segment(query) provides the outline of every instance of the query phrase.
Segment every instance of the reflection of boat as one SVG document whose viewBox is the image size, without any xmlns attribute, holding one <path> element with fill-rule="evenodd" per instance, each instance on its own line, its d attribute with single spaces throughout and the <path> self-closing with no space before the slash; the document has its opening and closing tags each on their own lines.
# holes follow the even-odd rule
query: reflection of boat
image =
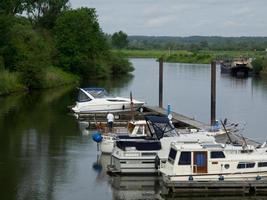
<svg viewBox="0 0 267 200">
<path fill-rule="evenodd" d="M 78 99 L 75 106 L 71 109 L 76 113 L 96 113 L 115 112 L 130 111 L 131 109 L 131 99 L 129 98 L 117 97 L 111 97 L 107 96 L 107 92 L 102 88 L 80 88 L 79 91 Z M 143 106 L 144 102 L 138 101 L 133 99 L 132 102 L 134 111 L 135 110 L 136 110 Z"/>
<path fill-rule="evenodd" d="M 265 144 L 257 148 L 247 144 L 245 140 L 243 145 L 211 143 L 196 142 L 192 143 L 181 143 L 179 140 L 172 144 L 169 153 L 168 161 L 160 170 L 163 176 L 163 180 L 167 187 L 170 187 L 184 190 L 186 188 L 189 190 L 208 190 L 208 189 L 216 191 L 225 189 L 226 190 L 230 190 L 232 189 L 236 191 L 240 190 L 245 192 L 248 190 L 249 192 L 259 190 L 257 191 L 263 190 L 267 191 L 267 156 Z"/>
<path fill-rule="evenodd" d="M 109 183 L 111 184 L 113 191 L 113 198 L 115 199 L 136 200 L 157 199 L 161 186 L 161 177 L 155 176 L 111 176 L 110 179 Z"/>
<path fill-rule="evenodd" d="M 193 141 L 195 142 L 200 141 L 211 142 L 215 142 L 214 136 L 208 136 L 205 132 L 190 134 L 178 134 L 175 128 L 172 124 L 167 117 L 151 116 L 145 116 L 148 125 L 151 137 L 149 138 L 144 138 L 136 140 L 120 140 L 116 141 L 116 145 L 113 150 L 111 159 L 112 163 L 109 167 L 109 172 L 114 173 L 156 173 L 158 168 L 161 164 L 165 163 L 168 157 L 169 148 L 171 143 L 177 141 L 189 142 Z"/>
<path fill-rule="evenodd" d="M 113 132 L 111 133 L 103 134 L 102 137 L 103 138 L 101 142 L 100 143 L 100 149 L 102 153 L 112 153 L 114 145 L 115 145 L 115 140 L 119 140 L 122 139 L 126 140 L 138 139 L 146 137 L 146 136 L 148 129 L 147 127 L 146 129 L 146 121 L 144 120 L 139 120 L 137 121 L 131 121 L 129 122 L 126 130 L 125 129 L 117 128 L 113 128 Z"/>
<path fill-rule="evenodd" d="M 251 73 L 253 68 L 251 64 L 251 59 L 241 58 L 237 58 L 235 59 L 227 59 L 222 61 L 221 64 L 221 73 L 229 73 L 233 75 L 234 76 L 242 77 L 246 77 Z"/>
<path fill-rule="evenodd" d="M 85 121 L 78 121 L 79 129 L 82 135 L 88 135 L 89 133 L 89 129 L 88 131 L 89 126 L 89 122 Z"/>
</svg>

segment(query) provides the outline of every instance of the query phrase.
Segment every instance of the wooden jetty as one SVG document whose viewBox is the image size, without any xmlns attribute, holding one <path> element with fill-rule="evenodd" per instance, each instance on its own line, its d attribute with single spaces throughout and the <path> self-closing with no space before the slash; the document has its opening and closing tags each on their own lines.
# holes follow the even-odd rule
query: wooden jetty
<svg viewBox="0 0 267 200">
<path fill-rule="evenodd" d="M 172 122 L 175 124 L 179 124 L 182 126 L 194 128 L 199 129 L 205 129 L 210 126 L 209 125 L 202 122 L 198 121 L 193 118 L 188 117 L 184 115 L 176 113 L 177 112 L 170 112 L 170 113 L 172 116 Z M 152 106 L 146 106 L 145 109 L 147 111 L 150 113 L 156 113 L 159 115 L 166 115 L 167 112 L 166 109 L 160 107 Z"/>
<path fill-rule="evenodd" d="M 164 189 L 162 192 L 163 195 L 167 195 L 172 193 L 185 195 L 185 193 L 190 194 L 197 194 L 205 192 L 203 193 L 209 194 L 213 193 L 215 194 L 219 193 L 224 192 L 224 194 L 228 193 L 241 194 L 267 194 L 267 181 L 265 180 L 257 180 L 251 181 L 252 180 L 248 181 L 205 181 L 201 182 L 195 181 L 183 181 L 171 183 L 164 183 Z"/>
</svg>

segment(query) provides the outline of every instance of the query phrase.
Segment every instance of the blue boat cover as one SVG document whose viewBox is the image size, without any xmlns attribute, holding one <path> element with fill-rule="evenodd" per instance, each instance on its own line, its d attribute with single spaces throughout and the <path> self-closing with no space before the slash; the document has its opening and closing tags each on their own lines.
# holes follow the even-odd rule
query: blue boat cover
<svg viewBox="0 0 267 200">
<path fill-rule="evenodd" d="M 102 92 L 106 90 L 103 88 L 93 87 L 90 87 L 86 88 L 80 88 L 90 93 L 91 92 Z"/>
<path fill-rule="evenodd" d="M 173 126 L 168 118 L 169 117 L 163 116 L 145 116 L 145 118 L 147 122 L 149 129 L 152 136 L 155 135 L 157 139 L 161 139 L 164 136 L 172 136 L 177 135 L 176 130 L 175 132 L 175 127 Z M 169 134 L 166 134 L 167 133 Z"/>
</svg>

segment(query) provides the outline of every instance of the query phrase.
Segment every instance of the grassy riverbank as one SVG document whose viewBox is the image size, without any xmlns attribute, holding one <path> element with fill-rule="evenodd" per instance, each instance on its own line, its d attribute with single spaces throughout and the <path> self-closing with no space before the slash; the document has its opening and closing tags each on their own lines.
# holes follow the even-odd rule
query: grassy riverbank
<svg viewBox="0 0 267 200">
<path fill-rule="evenodd" d="M 45 70 L 44 75 L 41 80 L 40 88 L 35 88 L 38 89 L 43 89 L 55 87 L 62 86 L 62 85 L 75 84 L 79 82 L 79 80 L 78 76 L 73 75 L 62 70 L 58 68 L 52 67 L 50 67 Z M 28 86 L 25 84 L 22 78 L 20 73 L 15 72 L 11 72 L 4 70 L 0 72 L 0 96 L 3 95 L 7 95 L 12 93 L 24 91 L 29 90 Z"/>
<path fill-rule="evenodd" d="M 255 57 L 264 55 L 267 52 L 259 51 L 206 51 L 202 50 L 194 52 L 192 52 L 184 50 L 170 50 L 172 51 L 166 50 L 121 50 L 119 51 L 123 56 L 131 58 L 158 58 L 162 56 L 163 57 L 165 62 L 171 62 L 176 63 L 174 62 L 187 63 L 194 63 L 205 64 L 210 63 L 211 59 L 230 57 Z M 112 51 L 117 52 L 117 49 Z"/>
</svg>

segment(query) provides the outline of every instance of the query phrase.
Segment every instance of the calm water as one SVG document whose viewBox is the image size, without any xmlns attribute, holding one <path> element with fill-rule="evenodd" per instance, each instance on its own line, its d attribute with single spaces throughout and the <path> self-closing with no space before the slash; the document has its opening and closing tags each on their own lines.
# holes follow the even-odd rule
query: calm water
<svg viewBox="0 0 267 200">
<path fill-rule="evenodd" d="M 110 177 L 106 175 L 105 168 L 109 161 L 109 157 L 97 155 L 95 143 L 91 139 L 91 132 L 84 130 L 84 123 L 76 121 L 74 117 L 68 114 L 67 106 L 74 103 L 77 93 L 76 89 L 68 87 L 53 90 L 15 95 L 0 98 L 0 199 L 93 199 L 154 199 L 159 191 L 161 182 L 157 177 Z M 255 138 L 260 141 L 265 141 L 267 137 L 267 80 L 253 78 L 243 79 L 237 79 L 226 76 L 221 76 L 218 68 L 217 79 L 217 118 L 222 119 L 226 117 L 230 120 L 236 122 L 246 123 L 244 135 Z M 205 122 L 209 122 L 210 78 L 210 72 L 209 65 L 164 64 L 164 105 L 170 104 L 173 110 L 188 115 Z M 116 81 L 112 80 L 94 83 L 87 83 L 87 86 L 101 86 L 106 87 L 108 91 L 116 95 L 128 96 L 131 90 L 135 98 L 144 100 L 151 105 L 158 105 L 158 64 L 153 59 L 132 59 L 135 69 L 132 77 L 126 77 Z M 234 197 L 224 197 L 221 199 L 245 199 Z M 190 199 L 213 199 L 213 197 L 199 198 L 188 198 Z M 251 197 L 247 199 L 261 199 L 258 197 Z"/>
</svg>

